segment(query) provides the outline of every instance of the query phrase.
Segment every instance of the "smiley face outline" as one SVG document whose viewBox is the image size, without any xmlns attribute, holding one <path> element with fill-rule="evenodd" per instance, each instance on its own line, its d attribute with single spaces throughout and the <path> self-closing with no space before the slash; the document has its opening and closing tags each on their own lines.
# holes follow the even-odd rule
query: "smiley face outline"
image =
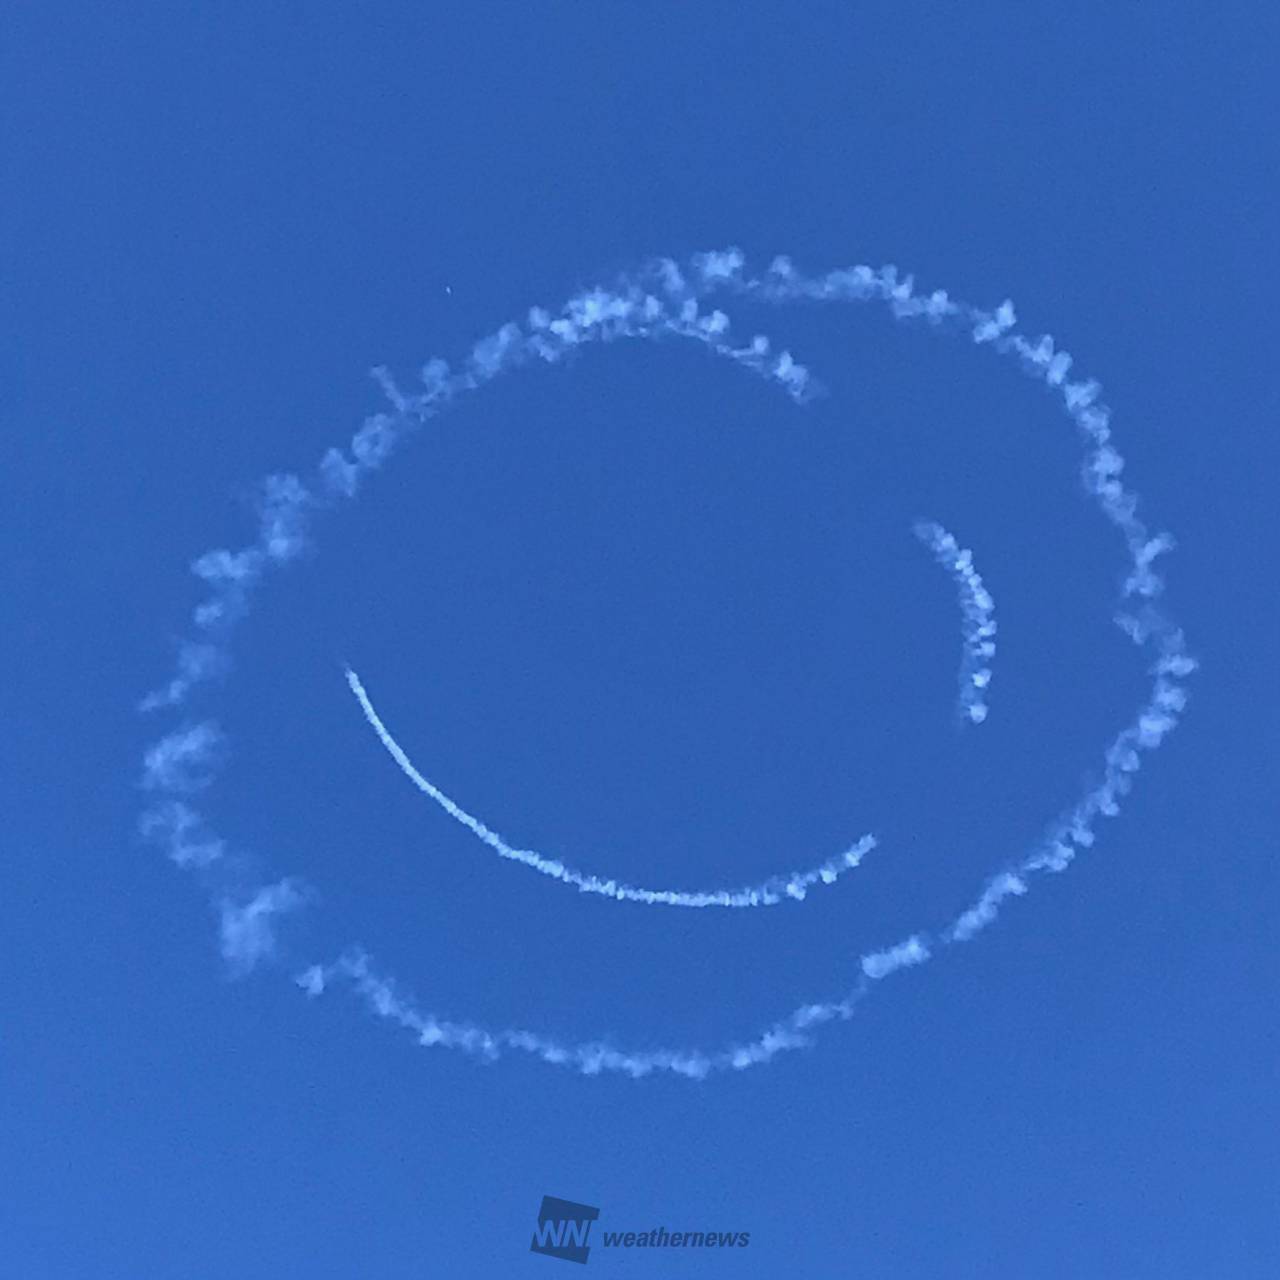
<svg viewBox="0 0 1280 1280">
<path fill-rule="evenodd" d="M 747 273 L 742 253 L 734 249 L 697 255 L 686 270 L 664 258 L 606 288 L 589 289 L 570 299 L 558 316 L 534 307 L 523 324 L 508 323 L 476 344 L 459 372 L 434 359 L 422 371 L 423 390 L 407 394 L 382 370 L 376 371 L 393 409 L 365 421 L 347 452 L 328 450 L 309 485 L 293 475 L 269 477 L 263 486 L 257 541 L 238 552 L 210 551 L 192 566 L 213 592 L 195 613 L 197 636 L 182 646 L 176 675 L 142 702 L 146 712 L 185 706 L 191 693 L 225 668 L 229 637 L 264 575 L 295 560 L 307 544 L 309 519 L 323 509 L 356 496 L 363 478 L 383 465 L 403 439 L 467 392 L 530 360 L 559 363 L 584 344 L 623 338 L 686 337 L 758 374 L 803 404 L 814 391 L 811 375 L 786 351 L 776 354 L 762 335 L 738 346 L 724 311 L 700 309 L 713 294 L 732 293 L 765 302 L 880 302 L 900 321 L 953 329 L 1015 361 L 1056 395 L 1086 444 L 1083 485 L 1125 542 L 1130 565 L 1116 622 L 1135 645 L 1151 654 L 1151 694 L 1105 750 L 1102 778 L 1050 824 L 1042 841 L 989 877 L 975 901 L 939 931 L 915 933 L 884 949 L 860 955 L 857 984 L 839 999 L 802 1005 L 751 1039 L 713 1051 L 674 1049 L 626 1051 L 598 1042 L 567 1044 L 517 1028 L 494 1031 L 421 1013 L 391 980 L 378 974 L 364 949 L 353 948 L 328 965 L 311 965 L 296 976 L 296 983 L 313 998 L 338 981 L 348 982 L 376 1013 L 411 1030 L 423 1045 L 454 1048 L 487 1059 L 513 1049 L 590 1074 L 613 1069 L 638 1078 L 663 1070 L 694 1079 L 770 1061 L 780 1052 L 810 1044 L 814 1027 L 848 1018 L 873 985 L 895 972 L 924 963 L 941 947 L 970 940 L 995 920 L 1004 902 L 1026 894 L 1035 875 L 1061 871 L 1094 842 L 1097 819 L 1117 813 L 1143 761 L 1178 724 L 1187 699 L 1182 680 L 1196 668 L 1180 628 L 1156 604 L 1164 582 L 1152 564 L 1174 546 L 1168 533 L 1152 534 L 1137 513 L 1137 500 L 1119 478 L 1124 463 L 1112 441 L 1109 410 L 1093 380 L 1067 380 L 1073 359 L 1047 336 L 1029 340 L 1018 332 L 1011 302 L 989 311 L 954 301 L 942 290 L 923 296 L 893 268 L 854 267 L 809 277 L 780 257 L 760 276 Z M 223 954 L 234 965 L 245 970 L 273 956 L 275 919 L 307 903 L 307 887 L 292 877 L 268 884 L 246 883 L 244 862 L 229 854 L 192 801 L 214 778 L 225 743 L 215 721 L 186 724 L 150 746 L 144 758 L 142 786 L 154 798 L 141 819 L 142 833 L 203 880 L 219 911 Z"/>
</svg>

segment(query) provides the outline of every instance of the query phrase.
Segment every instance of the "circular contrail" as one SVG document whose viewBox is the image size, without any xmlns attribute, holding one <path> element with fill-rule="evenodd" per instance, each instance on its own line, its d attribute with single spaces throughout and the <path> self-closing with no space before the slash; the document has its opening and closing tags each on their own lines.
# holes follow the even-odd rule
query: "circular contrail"
<svg viewBox="0 0 1280 1280">
<path fill-rule="evenodd" d="M 1095 381 L 1070 376 L 1073 360 L 1047 336 L 1028 338 L 1018 332 L 1011 302 L 987 310 L 953 300 L 943 291 L 922 294 L 893 268 L 854 267 L 808 276 L 780 257 L 762 273 L 751 273 L 737 249 L 698 255 L 685 267 L 663 258 L 606 286 L 579 292 L 556 315 L 539 307 L 477 342 L 458 371 L 435 359 L 423 368 L 420 387 L 405 392 L 382 370 L 376 371 L 391 408 L 366 420 L 345 450 L 329 449 L 309 478 L 274 474 L 261 485 L 261 522 L 256 540 L 238 551 L 214 550 L 196 559 L 192 570 L 210 587 L 171 678 L 142 702 L 143 710 L 185 709 L 228 665 L 230 636 L 267 572 L 292 563 L 307 546 L 312 518 L 358 493 L 365 477 L 382 467 L 403 440 L 465 394 L 526 363 L 558 364 L 585 345 L 627 339 L 687 338 L 758 375 L 802 404 L 818 392 L 809 370 L 761 336 L 737 340 L 725 312 L 706 303 L 722 294 L 767 303 L 880 303 L 896 321 L 951 332 L 1009 359 L 1052 393 L 1084 444 L 1083 487 L 1123 542 L 1128 565 L 1115 622 L 1149 660 L 1150 688 L 1138 710 L 1103 749 L 1099 776 L 1067 810 L 1051 817 L 1039 842 L 996 869 L 969 904 L 943 925 L 858 956 L 856 979 L 842 996 L 801 1005 L 750 1038 L 715 1049 L 675 1048 L 631 1050 L 596 1041 L 566 1042 L 521 1028 L 489 1029 L 424 1013 L 358 946 L 296 974 L 297 985 L 313 997 L 338 984 L 349 985 L 375 1013 L 411 1031 L 424 1046 L 448 1047 L 488 1060 L 514 1050 L 591 1075 L 608 1069 L 637 1077 L 663 1071 L 697 1079 L 770 1061 L 782 1051 L 810 1044 L 816 1027 L 847 1018 L 872 986 L 894 972 L 924 963 L 947 946 L 967 941 L 992 922 L 1008 899 L 1026 894 L 1037 875 L 1062 871 L 1095 840 L 1098 818 L 1116 814 L 1143 761 L 1176 726 L 1187 700 L 1182 680 L 1196 668 L 1180 629 L 1156 603 L 1164 585 L 1153 561 L 1174 546 L 1170 534 L 1152 532 L 1138 513 L 1138 498 L 1120 479 L 1124 463 L 1113 442 L 1110 412 Z M 221 952 L 232 967 L 245 971 L 277 955 L 277 921 L 307 905 L 310 889 L 297 877 L 262 883 L 216 834 L 197 802 L 225 758 L 226 742 L 214 719 L 186 719 L 146 749 L 141 782 L 151 798 L 140 828 L 178 864 L 199 877 L 219 910 Z M 643 890 L 583 875 L 531 851 L 515 849 L 419 775 L 381 722 L 353 671 L 347 679 L 380 739 L 417 786 L 499 853 L 591 893 L 663 905 L 729 906 L 770 904 L 733 899 L 735 894 L 801 898 L 810 884 L 834 881 L 871 847 L 870 837 L 820 867 L 741 890 Z M 971 723 L 984 720 L 995 631 L 992 601 L 968 553 L 940 526 L 922 522 L 916 532 L 957 582 L 964 624 L 960 709 Z"/>
</svg>

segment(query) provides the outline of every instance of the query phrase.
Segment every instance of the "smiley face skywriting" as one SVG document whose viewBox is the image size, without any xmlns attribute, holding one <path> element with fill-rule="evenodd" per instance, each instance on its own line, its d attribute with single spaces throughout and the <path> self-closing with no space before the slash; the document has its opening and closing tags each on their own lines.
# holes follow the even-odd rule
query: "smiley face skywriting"
<svg viewBox="0 0 1280 1280">
<path fill-rule="evenodd" d="M 571 298 L 557 313 L 537 307 L 477 342 L 457 369 L 433 358 L 412 390 L 379 373 L 390 407 L 365 421 L 346 448 L 329 450 L 309 475 L 272 475 L 262 484 L 258 536 L 240 551 L 212 550 L 194 561 L 194 572 L 209 587 L 173 675 L 142 704 L 148 713 L 186 713 L 228 669 L 233 632 L 272 574 L 289 566 L 311 545 L 312 526 L 325 512 L 357 498 L 365 480 L 424 429 L 447 429 L 447 411 L 469 393 L 528 364 L 562 365 L 594 344 L 687 339 L 804 406 L 821 388 L 807 367 L 764 335 L 738 336 L 724 307 L 739 299 L 753 306 L 873 306 L 901 325 L 947 334 L 1039 381 L 1083 447 L 1082 480 L 1087 495 L 1117 536 L 1125 567 L 1114 621 L 1145 658 L 1150 681 L 1139 707 L 1101 748 L 1097 776 L 1064 811 L 1048 816 L 1043 837 L 999 863 L 954 914 L 883 945 L 856 952 L 842 993 L 803 1003 L 744 1038 L 717 1046 L 634 1049 L 603 1040 L 564 1040 L 536 1031 L 444 1019 L 423 1010 L 376 966 L 365 946 L 353 945 L 334 958 L 293 966 L 294 981 L 309 996 L 348 986 L 378 1015 L 404 1027 L 423 1044 L 490 1059 L 517 1052 L 588 1074 L 612 1069 L 637 1078 L 664 1070 L 692 1079 L 769 1062 L 781 1052 L 809 1045 L 822 1025 L 847 1019 L 874 986 L 901 969 L 918 966 L 988 927 L 1012 898 L 1026 896 L 1039 876 L 1062 871 L 1098 837 L 1099 819 L 1117 813 L 1144 762 L 1178 723 L 1187 698 L 1183 681 L 1195 668 L 1181 630 L 1159 603 L 1164 583 L 1155 562 L 1174 545 L 1170 534 L 1150 528 L 1122 477 L 1123 465 L 1098 383 L 1074 373 L 1072 359 L 1049 338 L 1021 335 L 1009 301 L 989 310 L 956 301 L 943 291 L 923 293 L 893 268 L 852 267 L 812 276 L 780 257 L 758 274 L 733 249 L 699 255 L 686 265 L 663 259 Z M 148 748 L 142 778 L 150 801 L 141 822 L 145 834 L 200 881 L 217 907 L 222 954 L 239 971 L 278 959 L 276 923 L 307 908 L 313 897 L 305 877 L 253 878 L 218 833 L 203 800 L 227 757 L 227 738 L 213 715 L 183 720 Z M 382 720 L 359 676 L 348 667 L 345 680 L 379 741 L 413 785 L 496 854 L 581 893 L 605 899 L 600 909 L 632 910 L 632 905 L 737 908 L 802 902 L 816 885 L 854 893 L 852 872 L 876 844 L 868 835 L 817 864 L 798 855 L 765 881 L 729 887 L 643 887 L 625 882 L 602 865 L 579 871 L 566 861 L 513 845 L 422 775 Z M 996 634 L 993 597 L 969 551 L 941 524 L 918 522 L 915 533 L 955 582 L 963 621 L 958 713 L 965 724 L 980 725 L 987 716 Z"/>
</svg>

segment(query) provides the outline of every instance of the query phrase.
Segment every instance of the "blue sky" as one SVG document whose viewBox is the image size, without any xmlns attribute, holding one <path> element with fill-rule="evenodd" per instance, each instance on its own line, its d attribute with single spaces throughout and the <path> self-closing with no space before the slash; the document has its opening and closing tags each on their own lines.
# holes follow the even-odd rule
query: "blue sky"
<svg viewBox="0 0 1280 1280">
<path fill-rule="evenodd" d="M 992 6 L 966 13 L 870 6 L 615 5 L 330 8 L 17 5 L 0 61 L 5 169 L 3 319 L 5 683 L 0 748 L 8 953 L 3 992 L 0 1271 L 18 1277 L 508 1276 L 568 1266 L 527 1251 L 544 1193 L 601 1207 L 600 1228 L 751 1231 L 746 1250 L 593 1253 L 588 1266 L 619 1275 L 1264 1277 L 1280 1266 L 1276 1124 L 1276 711 L 1274 278 L 1274 14 L 1247 4 L 1204 15 Z M 253 541 L 263 476 L 311 469 L 386 402 L 366 370 L 384 364 L 406 389 L 432 355 L 462 365 L 477 338 L 654 258 L 733 245 L 760 271 L 781 252 L 809 271 L 886 262 L 981 308 L 1012 298 L 1025 334 L 1051 333 L 1104 388 L 1141 514 L 1178 537 L 1165 595 L 1199 661 L 1184 722 L 1145 762 L 1132 796 L 1064 876 L 1043 876 L 982 935 L 886 982 L 810 1048 L 700 1081 L 578 1074 L 514 1055 L 492 1064 L 415 1044 L 336 984 L 309 1001 L 291 979 L 358 942 L 421 1008 L 455 1020 L 650 1050 L 742 1042 L 802 1003 L 837 999 L 858 981 L 860 957 L 922 929 L 937 934 L 1096 780 L 1104 749 L 1150 693 L 1145 659 L 1112 623 L 1126 549 L 1080 486 L 1081 448 L 1059 404 L 995 353 L 860 309 L 723 304 L 743 340 L 758 330 L 810 367 L 827 392 L 806 404 L 689 342 L 618 342 L 502 376 L 430 423 L 316 527 L 288 571 L 268 576 L 232 640 L 230 673 L 191 692 L 190 706 L 140 716 L 138 700 L 168 679 L 202 593 L 192 560 Z M 232 746 L 198 803 L 246 876 L 300 886 L 252 973 L 224 962 L 209 888 L 138 835 L 143 753 L 162 733 L 216 717 Z M 740 885 L 820 863 L 872 831 L 880 845 L 836 884 L 767 909 L 699 911 L 604 901 L 500 860 L 414 790 L 368 729 L 342 675 L 355 668 L 423 773 L 517 844 L 644 885 Z M 993 595 L 1000 627 L 987 722 L 960 726 L 954 705 L 963 631 L 955 584 L 912 533 L 921 518 L 953 530 Z"/>
</svg>

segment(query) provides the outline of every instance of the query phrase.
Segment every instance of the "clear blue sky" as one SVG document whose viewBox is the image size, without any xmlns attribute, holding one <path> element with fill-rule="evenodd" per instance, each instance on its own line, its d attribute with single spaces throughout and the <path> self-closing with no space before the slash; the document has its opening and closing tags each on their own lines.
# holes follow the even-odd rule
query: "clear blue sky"
<svg viewBox="0 0 1280 1280">
<path fill-rule="evenodd" d="M 1275 271 L 1276 16 L 1269 8 L 839 5 L 101 6 L 12 4 L 0 56 L 2 424 L 4 978 L 0 978 L 0 1274 L 20 1280 L 510 1277 L 568 1266 L 527 1252 L 543 1194 L 599 1205 L 603 1228 L 751 1231 L 748 1249 L 591 1255 L 590 1268 L 623 1276 L 1258 1278 L 1280 1274 L 1277 1054 L 1277 713 Z M 983 306 L 1012 296 L 1028 333 L 1051 331 L 1106 388 L 1130 479 L 1153 523 L 1178 535 L 1167 596 L 1202 664 L 1187 714 L 1092 853 L 1015 904 L 978 940 L 893 979 L 810 1050 L 706 1081 L 583 1077 L 515 1057 L 490 1065 L 417 1045 L 339 991 L 308 1002 L 290 976 L 358 940 L 438 1014 L 636 1046 L 723 1043 L 853 983 L 860 953 L 949 920 L 1080 788 L 1148 687 L 1140 658 L 1110 621 L 1124 549 L 1079 488 L 1079 445 L 1041 388 L 967 349 L 851 312 L 749 316 L 813 367 L 831 394 L 804 407 L 698 350 L 638 343 L 586 352 L 568 368 L 513 373 L 443 418 L 316 532 L 313 552 L 265 588 L 236 638 L 233 673 L 199 695 L 235 744 L 206 807 L 240 855 L 313 887 L 269 962 L 236 979 L 218 956 L 216 915 L 196 883 L 138 837 L 140 755 L 158 731 L 135 707 L 166 675 L 200 594 L 191 559 L 253 537 L 252 487 L 268 472 L 308 468 L 382 403 L 366 369 L 384 363 L 407 385 L 430 355 L 456 359 L 493 327 L 650 257 L 732 245 L 816 268 L 887 261 Z M 422 770 L 516 841 L 647 884 L 736 884 L 823 860 L 869 830 L 882 846 L 839 885 L 767 911 L 679 912 L 585 898 L 495 858 L 414 791 L 370 735 L 341 675 L 355 665 Z M 973 549 L 1002 627 L 988 723 L 958 732 L 953 711 L 960 636 L 954 586 L 911 534 L 916 519 L 938 520 Z"/>
</svg>

